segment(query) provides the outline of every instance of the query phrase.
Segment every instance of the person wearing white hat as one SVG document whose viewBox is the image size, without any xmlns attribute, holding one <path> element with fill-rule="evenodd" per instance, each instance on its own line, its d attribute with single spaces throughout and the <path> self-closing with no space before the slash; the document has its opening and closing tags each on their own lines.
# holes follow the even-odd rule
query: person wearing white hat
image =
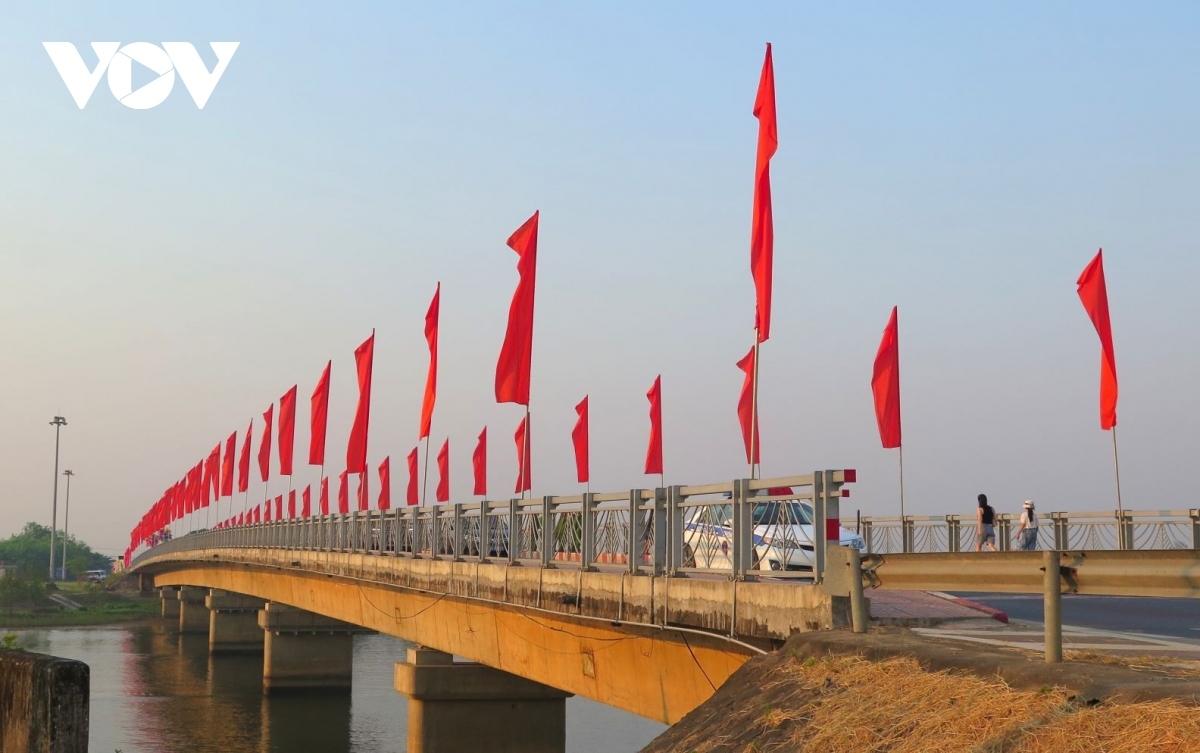
<svg viewBox="0 0 1200 753">
<path fill-rule="evenodd" d="M 1026 551 L 1032 551 L 1038 549 L 1038 521 L 1033 500 L 1026 499 L 1024 503 L 1019 526 L 1016 535 L 1019 549 Z"/>
</svg>

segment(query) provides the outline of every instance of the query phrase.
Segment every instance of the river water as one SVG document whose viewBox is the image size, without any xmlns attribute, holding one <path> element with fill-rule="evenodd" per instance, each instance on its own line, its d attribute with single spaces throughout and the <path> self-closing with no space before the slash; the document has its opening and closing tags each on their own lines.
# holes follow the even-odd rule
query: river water
<svg viewBox="0 0 1200 753">
<path fill-rule="evenodd" d="M 20 646 L 27 650 L 85 661 L 91 667 L 90 753 L 397 753 L 405 749 L 407 712 L 405 697 L 393 689 L 393 664 L 404 656 L 407 643 L 385 635 L 354 636 L 353 692 L 267 697 L 261 691 L 262 655 L 209 657 L 206 636 L 181 636 L 154 622 L 118 626 L 17 631 Z M 575 696 L 567 701 L 567 752 L 572 753 L 613 753 L 638 750 L 664 729 L 663 725 Z M 481 728 L 479 750 L 487 753 L 486 730 Z"/>
</svg>

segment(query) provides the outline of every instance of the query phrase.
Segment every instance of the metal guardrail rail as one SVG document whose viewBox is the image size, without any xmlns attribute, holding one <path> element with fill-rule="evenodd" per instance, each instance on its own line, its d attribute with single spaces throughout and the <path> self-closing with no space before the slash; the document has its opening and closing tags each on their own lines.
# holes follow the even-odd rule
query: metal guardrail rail
<svg viewBox="0 0 1200 753">
<path fill-rule="evenodd" d="M 1200 550 L 1200 509 L 1172 510 L 1079 512 L 1053 512 L 1039 515 L 1038 538 L 1039 548 L 1046 550 Z M 904 553 L 965 552 L 975 550 L 976 519 L 973 515 L 883 517 L 875 516 L 861 518 L 859 527 L 869 553 L 879 554 Z M 998 514 L 995 518 L 997 548 L 1004 552 L 1016 549 L 1014 536 L 1019 526 L 1020 514 Z"/>
<path fill-rule="evenodd" d="M 824 470 L 805 475 L 766 479 L 741 479 L 722 483 L 575 495 L 376 510 L 284 520 L 194 532 L 136 551 L 130 567 L 136 567 L 154 555 L 191 549 L 253 547 L 364 553 L 374 555 L 479 562 L 500 562 L 537 567 L 626 569 L 630 574 L 715 575 L 742 580 L 759 576 L 821 580 L 827 548 L 826 537 L 813 531 L 840 537 L 839 508 L 846 484 L 855 482 L 854 470 Z"/>
</svg>

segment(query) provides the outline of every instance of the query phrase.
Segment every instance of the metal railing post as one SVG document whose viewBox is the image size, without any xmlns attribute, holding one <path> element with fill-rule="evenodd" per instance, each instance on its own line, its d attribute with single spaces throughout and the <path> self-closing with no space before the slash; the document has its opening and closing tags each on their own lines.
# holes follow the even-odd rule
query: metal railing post
<svg viewBox="0 0 1200 753">
<path fill-rule="evenodd" d="M 961 522 L 958 515 L 946 515 L 947 526 L 948 544 L 947 551 L 953 553 L 961 552 Z"/>
<path fill-rule="evenodd" d="M 1134 530 L 1132 516 L 1129 512 L 1125 512 L 1118 516 L 1119 534 L 1119 549 L 1124 550 L 1130 550 L 1134 548 Z"/>
<path fill-rule="evenodd" d="M 582 507 L 582 522 L 583 526 L 580 557 L 582 569 L 588 569 L 595 560 L 595 515 L 593 497 L 592 493 L 584 493 Z"/>
<path fill-rule="evenodd" d="M 910 516 L 902 516 L 901 523 L 902 553 L 913 553 L 915 550 L 915 525 L 914 521 L 910 519 Z"/>
<path fill-rule="evenodd" d="M 634 489 L 630 491 L 629 508 L 629 531 L 627 545 L 627 555 L 628 574 L 637 575 L 642 558 L 642 553 L 645 549 L 646 523 L 646 517 L 640 509 L 641 504 L 642 490 Z M 657 489 L 654 496 L 657 497 Z"/>
<path fill-rule="evenodd" d="M 996 524 L 997 532 L 997 548 L 1001 551 L 1009 551 L 1012 549 L 1011 542 L 1011 535 L 1012 523 L 1011 518 L 1007 515 L 997 516 Z"/>
<path fill-rule="evenodd" d="M 1200 550 L 1200 510 L 1196 509 L 1189 510 L 1189 516 L 1191 520 L 1192 536 L 1192 546 L 1193 550 Z"/>
<path fill-rule="evenodd" d="M 509 526 L 506 547 L 509 563 L 516 565 L 522 544 L 521 539 L 521 530 L 519 525 L 518 510 L 519 499 L 515 498 L 511 498 L 509 504 Z"/>
<path fill-rule="evenodd" d="M 666 574 L 673 577 L 682 566 L 683 559 L 684 529 L 684 516 L 682 506 L 683 499 L 681 493 L 681 487 L 671 485 L 668 489 L 667 504 L 667 519 L 668 537 Z"/>
<path fill-rule="evenodd" d="M 1054 539 L 1054 549 L 1060 551 L 1065 551 L 1070 548 L 1069 541 L 1069 519 L 1066 513 L 1051 513 L 1051 518 L 1053 523 Z"/>
<path fill-rule="evenodd" d="M 555 548 L 555 537 L 552 510 L 554 497 L 544 495 L 543 499 L 541 516 L 542 520 L 541 539 L 541 561 L 542 567 L 549 567 L 553 559 Z"/>
<path fill-rule="evenodd" d="M 814 518 L 812 529 L 813 556 L 813 579 L 815 584 L 822 583 L 826 560 L 827 499 L 826 494 L 826 481 L 824 471 L 813 471 L 813 482 Z"/>
<path fill-rule="evenodd" d="M 667 528 L 667 490 L 661 487 L 655 489 L 655 494 L 653 502 L 653 539 L 651 543 L 652 547 L 650 552 L 652 573 L 656 576 L 661 576 L 666 568 L 667 551 L 669 538 Z"/>
<path fill-rule="evenodd" d="M 852 632 L 856 634 L 862 634 L 867 632 L 869 624 L 869 616 L 864 594 L 860 552 L 852 547 L 846 547 L 849 560 L 850 595 L 852 624 Z"/>
<path fill-rule="evenodd" d="M 463 549 L 463 529 L 462 525 L 463 517 L 463 503 L 453 503 L 452 533 L 453 559 L 455 561 L 462 559 Z"/>
<path fill-rule="evenodd" d="M 873 553 L 873 525 L 871 519 L 864 519 L 862 522 L 862 534 L 866 548 L 867 553 Z"/>
<path fill-rule="evenodd" d="M 753 503 L 749 479 L 739 479 L 733 481 L 732 501 L 733 533 L 732 568 L 731 577 L 735 580 L 744 580 L 754 567 L 755 548 L 753 542 Z"/>
<path fill-rule="evenodd" d="M 1060 572 L 1060 553 L 1056 551 L 1045 551 L 1043 555 L 1044 593 L 1045 660 L 1049 663 L 1060 663 L 1062 659 L 1061 587 Z"/>
</svg>

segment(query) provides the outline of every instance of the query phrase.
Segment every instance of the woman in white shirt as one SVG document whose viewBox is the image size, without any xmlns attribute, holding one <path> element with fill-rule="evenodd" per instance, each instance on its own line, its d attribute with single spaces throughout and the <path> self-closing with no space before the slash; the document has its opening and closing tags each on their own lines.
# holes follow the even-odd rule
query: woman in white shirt
<svg viewBox="0 0 1200 753">
<path fill-rule="evenodd" d="M 1026 551 L 1032 551 L 1038 549 L 1038 519 L 1034 509 L 1034 502 L 1030 500 L 1025 500 L 1020 520 L 1020 524 L 1016 533 L 1019 549 Z"/>
</svg>

